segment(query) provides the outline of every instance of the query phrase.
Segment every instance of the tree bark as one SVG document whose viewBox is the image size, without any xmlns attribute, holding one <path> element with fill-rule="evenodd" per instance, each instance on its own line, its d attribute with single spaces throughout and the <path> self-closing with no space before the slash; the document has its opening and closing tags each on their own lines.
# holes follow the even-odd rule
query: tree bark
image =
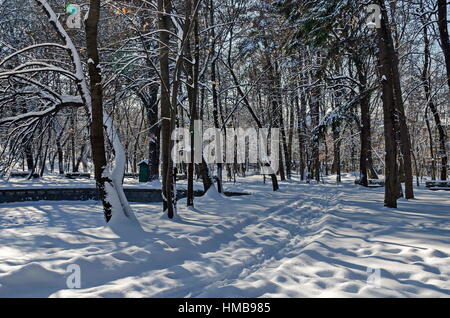
<svg viewBox="0 0 450 318">
<path fill-rule="evenodd" d="M 215 50 L 216 50 L 216 42 L 215 25 L 214 12 L 215 14 L 214 6 L 214 2 L 215 1 L 211 0 L 209 4 L 210 4 L 209 12 L 210 16 L 211 38 L 212 39 L 211 50 L 213 55 L 211 63 L 211 83 L 213 106 L 213 117 L 216 130 L 220 128 L 219 117 L 219 98 L 217 90 L 217 58 Z M 219 193 L 223 192 L 222 182 L 223 176 L 223 165 L 219 162 L 217 165 L 217 189 Z"/>
<path fill-rule="evenodd" d="M 184 67 L 187 77 L 187 84 L 186 86 L 188 94 L 190 118 L 190 125 L 189 129 L 190 133 L 190 145 L 191 149 L 190 156 L 190 161 L 188 164 L 188 170 L 187 177 L 188 181 L 187 196 L 187 206 L 194 206 L 194 167 L 195 155 L 194 151 L 200 151 L 196 149 L 194 140 L 195 136 L 195 128 L 194 124 L 198 117 L 197 105 L 198 97 L 199 59 L 198 44 L 198 32 L 197 11 L 193 12 L 192 7 L 197 8 L 198 0 L 194 0 L 193 7 L 191 0 L 187 0 L 186 3 L 185 12 L 186 18 L 184 28 L 184 32 L 189 32 L 189 28 L 191 27 L 191 23 L 194 23 L 194 64 L 192 64 L 191 42 L 188 38 L 185 51 L 186 58 L 184 61 Z"/>
<path fill-rule="evenodd" d="M 424 40 L 424 66 L 422 74 L 422 79 L 425 95 L 427 106 L 431 111 L 433 115 L 436 126 L 439 136 L 439 153 L 441 160 L 441 169 L 440 176 L 441 180 L 446 180 L 447 176 L 447 170 L 448 158 L 446 148 L 446 140 L 447 138 L 445 130 L 441 122 L 440 116 L 431 94 L 430 79 L 430 46 L 426 21 L 422 21 L 423 32 Z M 430 131 L 428 119 L 428 116 L 426 116 L 428 130 Z M 431 153 L 434 162 L 433 151 Z M 431 163 L 434 167 L 435 162 Z M 448 38 L 448 32 L 447 35 Z"/>
<path fill-rule="evenodd" d="M 311 96 L 310 103 L 311 123 L 314 130 L 318 127 L 320 118 L 319 119 L 320 114 L 319 110 L 320 88 L 314 87 Z M 313 176 L 316 181 L 320 183 L 320 163 L 319 150 L 320 144 L 318 135 L 314 135 L 311 141 L 312 145 L 312 169 L 314 174 Z"/>
<path fill-rule="evenodd" d="M 403 102 L 402 92 L 400 80 L 398 53 L 395 49 L 393 41 L 391 29 L 386 10 L 385 1 L 383 0 L 379 0 L 382 13 L 382 24 L 384 40 L 388 53 L 389 60 L 388 62 L 391 70 L 389 74 L 392 78 L 393 89 L 394 93 L 394 101 L 396 116 L 398 123 L 400 147 L 403 161 L 405 177 L 405 198 L 410 199 L 414 198 L 411 150 L 411 144 Z"/>
<path fill-rule="evenodd" d="M 91 145 L 94 167 L 94 172 L 96 183 L 100 198 L 102 202 L 104 210 L 104 215 L 106 222 L 109 222 L 112 216 L 111 204 L 106 197 L 105 183 L 111 181 L 103 175 L 104 170 L 107 164 L 105 149 L 104 136 L 103 99 L 102 80 L 99 66 L 99 56 L 97 44 L 98 27 L 98 23 L 100 15 L 100 0 L 90 0 L 90 6 L 89 15 L 86 21 L 86 39 L 87 53 L 90 59 L 90 63 L 88 63 L 88 68 L 90 81 L 91 105 L 91 114 L 90 135 Z"/>
<path fill-rule="evenodd" d="M 447 13 L 447 0 L 437 0 L 438 10 L 438 25 L 440 38 L 441 42 L 441 46 L 443 51 L 445 60 L 447 77 L 447 82 L 450 90 L 450 44 L 448 28 Z"/>
<path fill-rule="evenodd" d="M 162 157 L 162 181 L 163 203 L 163 211 L 167 211 L 168 216 L 171 220 L 174 217 L 175 209 L 173 202 L 175 199 L 173 184 L 174 180 L 173 175 L 173 164 L 171 156 L 171 143 L 173 108 L 177 105 L 171 105 L 170 92 L 169 57 L 169 50 L 170 40 L 169 36 L 170 24 L 170 16 L 171 0 L 158 0 L 158 13 L 159 41 L 160 74 L 161 78 L 161 96 L 160 100 L 161 106 L 161 116 L 162 120 L 161 129 Z"/>
<path fill-rule="evenodd" d="M 384 0 L 379 0 L 378 2 L 383 12 L 381 22 L 381 26 L 378 30 L 379 64 L 382 81 L 382 96 L 384 120 L 385 158 L 385 206 L 392 208 L 397 208 L 398 177 L 397 174 L 397 147 L 395 135 L 395 126 L 394 128 L 395 116 L 394 87 L 392 75 L 391 60 L 390 56 L 391 52 L 389 48 L 390 42 L 387 38 L 391 35 L 386 22 L 386 9 L 384 4 Z"/>
<path fill-rule="evenodd" d="M 360 185 L 367 187 L 368 186 L 369 172 L 373 175 L 371 164 L 372 166 L 371 153 L 371 128 L 370 105 L 370 94 L 366 92 L 367 88 L 367 76 L 366 72 L 363 67 L 362 62 L 359 57 L 355 56 L 353 59 L 355 63 L 356 69 L 357 74 L 360 85 L 359 86 L 360 94 L 364 94 L 363 95 L 360 101 L 361 122 L 360 133 L 360 141 L 361 145 L 360 158 Z"/>
<path fill-rule="evenodd" d="M 332 173 L 336 173 L 336 182 L 339 183 L 342 181 L 341 178 L 341 154 L 340 150 L 341 146 L 340 129 L 340 122 L 336 120 L 334 120 L 332 124 L 333 142 L 333 149 L 334 155 Z"/>
</svg>

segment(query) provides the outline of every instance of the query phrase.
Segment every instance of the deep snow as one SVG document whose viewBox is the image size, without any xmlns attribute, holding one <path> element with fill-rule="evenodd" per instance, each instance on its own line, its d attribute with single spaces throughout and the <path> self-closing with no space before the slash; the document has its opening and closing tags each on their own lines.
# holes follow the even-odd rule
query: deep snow
<svg viewBox="0 0 450 318">
<path fill-rule="evenodd" d="M 273 194 L 270 183 L 263 184 L 260 176 L 253 176 L 236 185 L 229 185 L 227 190 L 252 192 L 253 196 L 225 198 L 216 193 L 209 193 L 204 197 L 195 201 L 195 208 L 186 208 L 183 199 L 178 204 L 178 218 L 170 222 L 160 211 L 160 204 L 131 204 L 145 232 L 127 238 L 119 237 L 103 224 L 101 208 L 97 202 L 44 202 L 0 204 L 0 297 L 30 296 L 49 297 L 305 297 L 373 297 L 450 296 L 450 192 L 417 189 L 417 200 L 400 200 L 398 210 L 383 208 L 383 189 L 367 189 L 352 184 L 353 180 L 349 175 L 340 186 L 328 179 L 326 184 L 306 184 L 295 181 L 281 183 L 281 191 Z M 77 264 L 81 270 L 81 289 L 67 289 L 67 266 Z"/>
</svg>

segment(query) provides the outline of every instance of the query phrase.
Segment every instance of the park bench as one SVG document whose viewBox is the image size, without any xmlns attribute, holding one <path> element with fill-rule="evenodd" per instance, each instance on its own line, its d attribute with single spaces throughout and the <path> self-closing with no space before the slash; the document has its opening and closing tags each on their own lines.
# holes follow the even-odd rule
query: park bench
<svg viewBox="0 0 450 318">
<path fill-rule="evenodd" d="M 375 188 L 380 187 L 384 187 L 385 183 L 386 182 L 382 179 L 368 179 L 368 187 Z M 355 182 L 355 184 L 360 184 L 360 179 L 356 179 Z"/>
<path fill-rule="evenodd" d="M 434 180 L 432 181 L 426 181 L 426 187 L 430 189 L 431 190 L 443 190 L 450 191 L 450 181 L 448 180 Z"/>
<path fill-rule="evenodd" d="M 91 177 L 92 176 L 88 173 L 66 173 L 65 176 L 65 178 L 70 179 L 90 179 Z"/>
<path fill-rule="evenodd" d="M 15 178 L 26 178 L 30 177 L 30 172 L 28 171 L 15 171 L 17 172 L 12 172 L 10 173 L 10 177 Z M 36 179 L 41 177 L 40 176 L 38 173 L 33 173 L 31 177 Z"/>
</svg>

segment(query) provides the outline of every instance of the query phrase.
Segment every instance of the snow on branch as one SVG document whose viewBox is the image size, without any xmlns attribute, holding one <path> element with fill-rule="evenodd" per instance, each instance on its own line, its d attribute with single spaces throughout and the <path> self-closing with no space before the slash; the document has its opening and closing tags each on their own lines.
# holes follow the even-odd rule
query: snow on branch
<svg viewBox="0 0 450 318">
<path fill-rule="evenodd" d="M 61 96 L 60 98 L 61 102 L 56 104 L 53 106 L 41 111 L 28 112 L 24 114 L 17 115 L 17 116 L 8 117 L 0 119 L 0 126 L 8 123 L 14 123 L 30 119 L 38 118 L 42 118 L 48 116 L 56 114 L 57 112 L 66 107 L 80 107 L 85 106 L 80 97 L 68 96 Z"/>
</svg>

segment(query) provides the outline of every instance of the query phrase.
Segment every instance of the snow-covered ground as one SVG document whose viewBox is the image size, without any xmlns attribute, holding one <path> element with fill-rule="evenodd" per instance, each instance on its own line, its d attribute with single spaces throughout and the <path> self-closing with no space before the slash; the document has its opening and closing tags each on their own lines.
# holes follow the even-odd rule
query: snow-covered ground
<svg viewBox="0 0 450 318">
<path fill-rule="evenodd" d="M 126 238 L 119 237 L 103 224 L 101 208 L 97 202 L 44 202 L 0 204 L 0 297 L 28 296 L 53 297 L 285 297 L 376 297 L 380 296 L 411 297 L 450 296 L 450 192 L 417 189 L 415 200 L 400 200 L 398 209 L 383 208 L 383 188 L 368 189 L 353 185 L 349 176 L 342 185 L 337 185 L 329 179 L 326 184 L 305 184 L 294 181 L 281 184 L 281 191 L 273 194 L 270 183 L 263 184 L 260 177 L 250 177 L 241 183 L 231 186 L 229 190 L 245 190 L 253 196 L 225 198 L 211 192 L 196 201 L 195 209 L 186 209 L 183 201 L 179 201 L 178 218 L 171 221 L 162 216 L 160 204 L 131 204 L 146 233 Z M 77 264 L 81 271 L 81 289 L 69 289 L 65 283 L 69 274 L 66 270 L 70 264 Z"/>
</svg>

